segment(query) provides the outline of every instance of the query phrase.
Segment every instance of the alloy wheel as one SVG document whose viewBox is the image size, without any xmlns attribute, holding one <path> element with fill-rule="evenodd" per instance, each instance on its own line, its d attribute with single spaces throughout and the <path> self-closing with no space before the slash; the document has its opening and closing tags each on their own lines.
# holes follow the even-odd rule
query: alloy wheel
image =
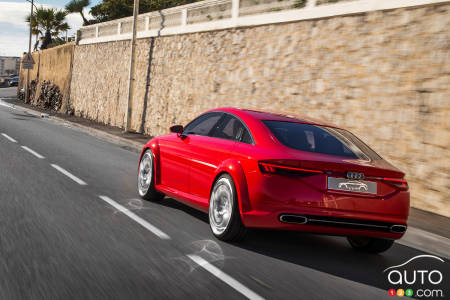
<svg viewBox="0 0 450 300">
<path fill-rule="evenodd" d="M 151 152 L 146 152 L 143 156 L 140 163 L 139 167 L 138 180 L 138 189 L 140 196 L 145 196 L 150 186 L 152 181 L 152 177 L 153 173 L 152 174 L 153 166 L 153 160 L 151 154 Z"/>
<path fill-rule="evenodd" d="M 233 190 L 229 181 L 227 178 L 220 178 L 215 184 L 211 195 L 209 209 L 209 217 L 211 228 L 215 235 L 219 235 L 223 233 L 227 228 L 230 222 L 232 216 L 233 204 Z"/>
</svg>

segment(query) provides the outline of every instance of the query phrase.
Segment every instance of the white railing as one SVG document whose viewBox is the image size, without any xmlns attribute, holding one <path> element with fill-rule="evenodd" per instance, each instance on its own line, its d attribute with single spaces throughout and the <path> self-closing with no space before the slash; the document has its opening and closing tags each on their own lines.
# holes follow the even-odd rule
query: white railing
<svg viewBox="0 0 450 300">
<path fill-rule="evenodd" d="M 227 28 L 252 26 L 323 18 L 341 15 L 348 15 L 362 13 L 377 10 L 383 10 L 450 2 L 450 0 L 340 0 L 336 1 L 330 0 L 206 0 L 204 1 L 139 15 L 137 23 L 137 37 L 142 38 L 163 35 L 169 35 L 226 29 Z M 78 44 L 86 44 L 131 39 L 133 17 L 128 17 L 107 22 L 81 27 Z"/>
</svg>

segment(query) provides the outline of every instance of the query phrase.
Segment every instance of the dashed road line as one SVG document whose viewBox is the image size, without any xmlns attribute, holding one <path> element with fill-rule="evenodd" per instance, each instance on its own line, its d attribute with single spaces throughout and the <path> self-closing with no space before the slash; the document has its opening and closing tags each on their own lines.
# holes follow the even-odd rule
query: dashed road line
<svg viewBox="0 0 450 300">
<path fill-rule="evenodd" d="M 145 220 L 140 217 L 123 206 L 119 204 L 110 198 L 106 196 L 100 194 L 99 198 L 106 202 L 121 212 L 126 215 L 139 224 L 157 236 L 162 239 L 170 239 L 170 236 L 169 236 L 165 233 Z"/>
<path fill-rule="evenodd" d="M 36 152 L 28 147 L 24 146 L 21 146 L 21 148 L 22 148 L 36 157 L 40 159 L 44 159 L 45 157 Z"/>
<path fill-rule="evenodd" d="M 18 141 L 4 133 L 2 133 L 3 136 L 10 141 L 14 143 L 18 143 L 16 142 Z"/>
<path fill-rule="evenodd" d="M 199 256 L 195 255 L 186 255 L 197 264 L 216 277 L 224 282 L 249 299 L 256 300 L 260 300 L 265 298 L 260 296 L 236 280 L 230 276 L 208 262 Z"/>
<path fill-rule="evenodd" d="M 71 179 L 80 185 L 87 185 L 87 183 L 82 180 L 69 172 L 61 167 L 55 164 L 51 164 L 51 166 L 57 170 Z"/>
</svg>

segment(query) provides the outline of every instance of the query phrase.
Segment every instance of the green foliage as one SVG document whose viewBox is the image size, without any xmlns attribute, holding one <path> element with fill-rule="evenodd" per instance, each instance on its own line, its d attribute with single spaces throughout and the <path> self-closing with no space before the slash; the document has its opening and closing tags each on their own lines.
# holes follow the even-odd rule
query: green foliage
<svg viewBox="0 0 450 300">
<path fill-rule="evenodd" d="M 293 7 L 296 8 L 301 8 L 305 7 L 307 0 L 298 0 L 294 3 Z"/>
<path fill-rule="evenodd" d="M 134 0 L 104 0 L 99 4 L 92 7 L 90 12 L 92 16 L 96 19 L 90 22 L 95 23 L 107 21 L 125 17 L 132 16 L 133 10 Z M 147 12 L 160 10 L 168 8 L 182 5 L 199 1 L 200 0 L 140 0 L 139 13 L 143 13 Z"/>
<path fill-rule="evenodd" d="M 317 5 L 327 4 L 330 3 L 334 3 L 342 1 L 343 0 L 318 0 L 317 3 Z"/>
<path fill-rule="evenodd" d="M 66 41 L 64 37 L 54 37 L 56 38 L 52 38 L 52 40 L 50 44 L 49 43 L 47 48 L 52 48 L 56 46 L 62 45 L 66 43 Z"/>
<path fill-rule="evenodd" d="M 83 20 L 83 25 L 87 25 L 90 23 L 89 22 L 85 17 L 83 11 L 83 9 L 89 6 L 90 4 L 90 0 L 71 0 L 65 7 L 68 12 L 71 13 L 80 13 L 81 16 Z"/>
<path fill-rule="evenodd" d="M 28 24 L 31 20 L 32 29 L 32 33 L 36 35 L 41 35 L 41 49 L 46 49 L 51 42 L 53 38 L 58 37 L 60 33 L 69 30 L 70 28 L 67 22 L 64 21 L 68 13 L 67 11 L 50 8 L 39 7 L 41 8 L 37 8 L 32 17 L 29 14 L 26 18 L 26 21 Z"/>
</svg>

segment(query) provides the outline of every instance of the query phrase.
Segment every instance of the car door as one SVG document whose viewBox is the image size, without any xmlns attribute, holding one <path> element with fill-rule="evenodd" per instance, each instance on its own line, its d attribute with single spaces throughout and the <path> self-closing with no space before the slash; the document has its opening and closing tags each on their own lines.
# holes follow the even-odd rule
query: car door
<svg viewBox="0 0 450 300">
<path fill-rule="evenodd" d="M 163 137 L 159 141 L 160 172 L 161 184 L 167 187 L 184 192 L 188 192 L 189 188 L 189 167 L 190 161 L 186 142 L 175 134 L 174 134 Z"/>
<path fill-rule="evenodd" d="M 222 116 L 222 113 L 213 112 L 202 115 L 190 122 L 184 130 L 187 137 L 183 138 L 176 134 L 168 135 L 160 141 L 161 178 L 161 183 L 166 186 L 187 193 L 189 192 L 189 177 L 191 161 L 190 141 L 192 135 L 205 135 L 209 133 L 213 127 L 219 120 Z"/>
<path fill-rule="evenodd" d="M 230 157 L 233 150 L 236 144 L 236 140 L 239 139 L 243 132 L 242 130 L 243 126 L 239 120 L 226 112 L 221 119 L 207 136 L 192 136 L 190 142 L 191 160 L 190 183 L 190 193 L 200 197 L 208 201 L 211 184 L 217 168 L 223 161 Z"/>
</svg>

